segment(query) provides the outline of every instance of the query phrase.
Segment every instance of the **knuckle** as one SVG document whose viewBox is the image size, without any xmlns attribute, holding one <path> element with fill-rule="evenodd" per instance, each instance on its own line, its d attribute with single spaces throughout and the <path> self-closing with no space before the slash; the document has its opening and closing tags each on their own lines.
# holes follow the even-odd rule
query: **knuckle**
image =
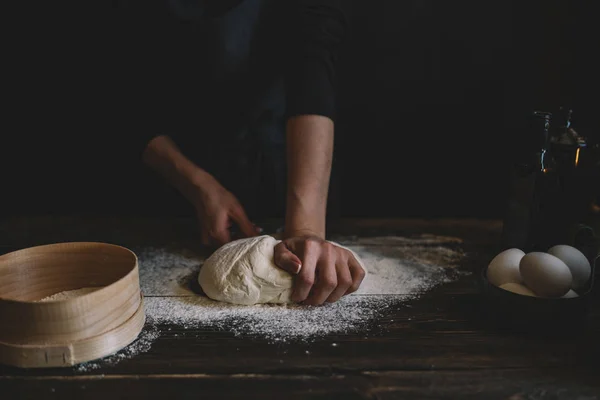
<svg viewBox="0 0 600 400">
<path fill-rule="evenodd" d="M 308 276 L 299 276 L 298 279 L 300 283 L 304 286 L 313 286 L 314 282 L 314 277 Z"/>
<path fill-rule="evenodd" d="M 365 275 L 366 275 L 365 270 L 361 267 L 359 267 L 357 271 L 357 278 L 361 280 L 364 279 Z"/>
<path fill-rule="evenodd" d="M 307 251 L 315 251 L 319 249 L 319 244 L 316 240 L 312 238 L 308 238 L 305 242 L 305 247 Z"/>
<path fill-rule="evenodd" d="M 323 255 L 329 259 L 334 259 L 336 256 L 336 251 L 335 246 L 328 242 L 324 242 L 321 247 L 322 247 L 322 251 Z"/>
<path fill-rule="evenodd" d="M 334 249 L 334 247 L 331 243 L 327 241 L 324 241 L 320 243 L 321 246 L 324 251 L 328 251 L 328 252 Z"/>
<path fill-rule="evenodd" d="M 351 287 L 352 283 L 353 283 L 351 277 L 343 276 L 342 276 L 338 278 L 338 285 L 344 287 L 344 288 L 348 288 Z"/>
<path fill-rule="evenodd" d="M 336 288 L 338 283 L 336 278 L 330 277 L 328 278 L 323 279 L 322 284 L 322 286 L 326 289 L 334 289 Z"/>
<path fill-rule="evenodd" d="M 284 242 L 281 242 L 274 246 L 274 253 L 277 258 L 277 256 L 281 257 L 283 254 L 285 249 L 285 245 Z"/>
</svg>

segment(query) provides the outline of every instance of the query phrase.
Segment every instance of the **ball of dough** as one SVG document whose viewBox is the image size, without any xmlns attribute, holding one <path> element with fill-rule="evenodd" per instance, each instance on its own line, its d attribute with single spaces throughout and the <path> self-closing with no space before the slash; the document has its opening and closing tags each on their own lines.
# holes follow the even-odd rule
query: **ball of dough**
<svg viewBox="0 0 600 400">
<path fill-rule="evenodd" d="M 292 275 L 276 266 L 274 262 L 274 248 L 279 241 L 268 235 L 236 240 L 226 244 L 215 251 L 204 263 L 200 271 L 198 280 L 200 285 L 207 296 L 214 300 L 237 304 L 250 305 L 260 303 L 289 303 L 292 290 Z"/>
<path fill-rule="evenodd" d="M 264 235 L 256 237 L 240 239 L 229 243 L 216 250 L 204 263 L 200 271 L 198 279 L 200 285 L 205 294 L 213 300 L 236 304 L 249 305 L 268 303 L 291 303 L 291 296 L 293 288 L 293 276 L 275 265 L 274 260 L 274 248 L 280 241 L 269 235 Z M 364 265 L 357 255 L 349 249 L 332 242 L 329 242 L 337 246 L 351 251 L 358 262 L 365 271 Z"/>
</svg>

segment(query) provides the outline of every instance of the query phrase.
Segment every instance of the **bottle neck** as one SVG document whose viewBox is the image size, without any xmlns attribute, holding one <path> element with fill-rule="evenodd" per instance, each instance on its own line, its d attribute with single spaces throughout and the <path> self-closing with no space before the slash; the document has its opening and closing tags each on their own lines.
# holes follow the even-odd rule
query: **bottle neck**
<svg viewBox="0 0 600 400">
<path fill-rule="evenodd" d="M 535 111 L 530 116 L 529 125 L 516 152 L 519 168 L 521 174 L 528 174 L 538 172 L 546 173 L 553 169 L 553 158 L 551 154 L 550 147 L 551 143 L 550 138 L 550 125 L 551 113 Z"/>
<path fill-rule="evenodd" d="M 545 153 L 549 150 L 550 144 L 550 126 L 552 114 L 548 112 L 535 111 L 533 114 L 533 120 L 531 132 L 533 141 L 532 145 L 533 144 L 537 150 Z"/>
</svg>

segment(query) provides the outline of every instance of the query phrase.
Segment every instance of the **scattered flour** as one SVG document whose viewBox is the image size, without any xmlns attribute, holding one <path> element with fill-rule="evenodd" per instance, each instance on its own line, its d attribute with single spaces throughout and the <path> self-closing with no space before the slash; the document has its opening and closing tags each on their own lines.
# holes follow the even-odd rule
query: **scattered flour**
<svg viewBox="0 0 600 400">
<path fill-rule="evenodd" d="M 372 238 L 339 237 L 331 239 L 350 248 L 359 254 L 370 272 L 359 290 L 335 303 L 317 307 L 310 307 L 294 305 L 265 305 L 243 306 L 217 302 L 196 293 L 200 289 L 194 286 L 203 258 L 188 249 L 146 248 L 133 249 L 139 257 L 141 287 L 145 297 L 147 323 L 140 337 L 131 345 L 114 355 L 93 363 L 82 364 L 78 370 L 84 371 L 119 362 L 149 349 L 153 341 L 160 337 L 160 332 L 175 326 L 187 330 L 220 331 L 242 338 L 265 340 L 274 343 L 297 341 L 311 341 L 331 335 L 358 332 L 366 335 L 372 327 L 378 327 L 378 321 L 390 308 L 400 306 L 441 284 L 453 281 L 465 273 L 456 268 L 464 257 L 460 239 L 449 237 L 424 235 L 415 237 L 386 237 Z"/>
<path fill-rule="evenodd" d="M 215 330 L 227 332 L 237 337 L 261 339 L 271 342 L 307 341 L 315 338 L 333 334 L 339 334 L 368 329 L 377 316 L 382 315 L 386 309 L 399 301 L 397 298 L 385 296 L 372 296 L 350 295 L 337 302 L 319 307 L 310 307 L 294 305 L 272 305 L 268 304 L 249 306 L 225 304 L 202 297 L 168 298 L 149 298 L 145 309 L 156 324 L 175 325 L 191 330 L 211 328 Z"/>
<path fill-rule="evenodd" d="M 203 258 L 186 249 L 176 249 L 172 250 L 160 248 L 147 247 L 149 248 L 132 249 L 138 257 L 141 291 L 146 296 L 167 296 L 188 295 L 192 294 L 187 286 L 191 275 L 198 274 Z"/>
<path fill-rule="evenodd" d="M 153 342 L 160 336 L 160 332 L 157 326 L 151 323 L 147 323 L 134 342 L 120 351 L 114 354 L 98 360 L 79 364 L 74 367 L 77 372 L 86 372 L 95 370 L 108 365 L 114 365 L 125 359 L 129 359 L 139 354 L 146 352 L 150 349 Z"/>
<path fill-rule="evenodd" d="M 86 287 L 78 289 L 59 292 L 41 299 L 37 301 L 39 302 L 58 301 L 65 300 L 84 295 L 93 292 L 102 288 L 103 287 Z"/>
</svg>

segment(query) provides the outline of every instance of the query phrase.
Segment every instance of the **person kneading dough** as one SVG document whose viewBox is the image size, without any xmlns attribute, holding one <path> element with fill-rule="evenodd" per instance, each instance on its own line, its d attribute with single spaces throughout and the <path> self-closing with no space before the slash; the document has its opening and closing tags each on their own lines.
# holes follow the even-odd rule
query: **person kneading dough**
<svg viewBox="0 0 600 400">
<path fill-rule="evenodd" d="M 170 0 L 161 2 L 137 1 L 116 1 L 123 27 L 117 23 L 120 53 L 127 71 L 125 87 L 133 89 L 123 96 L 126 121 L 123 126 L 132 126 L 135 151 L 149 169 L 148 192 L 137 205 L 155 208 L 148 199 L 157 199 L 156 208 L 171 204 L 177 211 L 184 210 L 198 221 L 201 244 L 218 250 L 199 278 L 209 294 L 238 302 L 287 301 L 311 305 L 333 302 L 357 290 L 365 272 L 353 253 L 326 240 L 327 205 L 332 172 L 336 107 L 336 75 L 338 55 L 348 31 L 350 21 L 347 2 L 337 0 L 279 1 L 224 0 L 214 1 Z M 284 219 L 282 243 L 261 236 L 263 232 L 254 221 Z M 174 191 L 166 191 L 155 187 L 161 177 Z M 146 77 L 152 77 L 152 91 L 138 91 L 137 87 L 147 87 Z M 155 63 L 156 59 L 169 59 L 170 63 Z M 250 240 L 231 244 L 234 238 Z M 273 270 L 273 262 L 281 271 Z"/>
<path fill-rule="evenodd" d="M 292 274 L 278 267 L 275 262 L 277 248 L 279 252 L 279 257 L 286 257 L 287 243 L 268 235 L 236 240 L 221 247 L 209 257 L 201 268 L 198 279 L 200 285 L 207 296 L 214 300 L 235 304 L 250 305 L 265 303 L 293 303 L 292 298 L 294 291 L 294 279 Z M 366 270 L 361 260 L 353 251 L 333 242 L 326 242 L 328 246 L 344 249 L 350 253 L 350 276 L 342 286 L 343 290 L 333 290 L 326 300 L 333 301 L 344 295 L 355 291 L 366 274 Z M 327 276 L 324 269 L 316 273 L 316 281 L 323 280 L 322 285 L 336 289 L 340 286 L 336 276 Z M 302 279 L 298 279 L 297 290 L 302 290 L 305 283 Z M 316 266 L 304 264 L 312 270 Z M 303 270 L 301 265 L 298 274 Z M 355 280 L 358 284 L 354 285 Z"/>
</svg>

